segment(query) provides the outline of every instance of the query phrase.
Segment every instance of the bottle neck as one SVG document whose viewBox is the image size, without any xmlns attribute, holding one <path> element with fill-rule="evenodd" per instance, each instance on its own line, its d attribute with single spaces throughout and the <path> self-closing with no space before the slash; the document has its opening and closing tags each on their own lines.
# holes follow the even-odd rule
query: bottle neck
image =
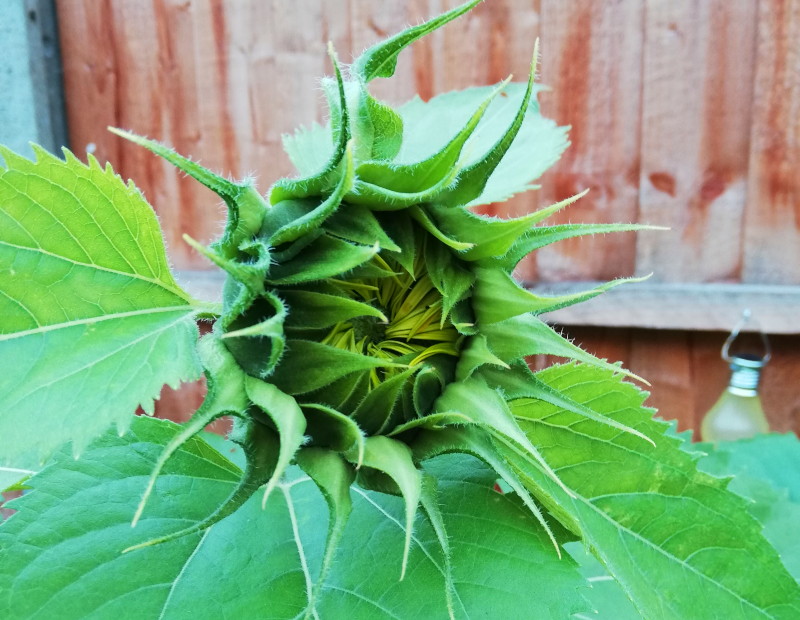
<svg viewBox="0 0 800 620">
<path fill-rule="evenodd" d="M 742 396 L 757 396 L 759 383 L 762 369 L 765 363 L 764 360 L 755 356 L 746 355 L 742 356 L 732 356 L 730 359 L 731 376 L 729 382 L 728 391 L 734 394 Z"/>
</svg>

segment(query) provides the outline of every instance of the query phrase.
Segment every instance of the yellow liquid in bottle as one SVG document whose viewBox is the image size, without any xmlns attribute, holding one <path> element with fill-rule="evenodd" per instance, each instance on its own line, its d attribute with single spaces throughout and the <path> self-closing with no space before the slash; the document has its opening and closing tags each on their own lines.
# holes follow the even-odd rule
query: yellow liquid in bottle
<svg viewBox="0 0 800 620">
<path fill-rule="evenodd" d="M 730 441 L 752 437 L 758 434 L 769 432 L 769 427 L 758 395 L 755 391 L 750 395 L 742 395 L 730 391 L 737 389 L 728 387 L 704 418 L 701 427 L 702 440 L 711 442 Z"/>
<path fill-rule="evenodd" d="M 702 440 L 711 442 L 728 441 L 749 438 L 759 434 L 769 432 L 769 426 L 757 390 L 761 369 L 764 363 L 759 358 L 732 357 L 731 362 L 732 375 L 729 384 L 718 400 L 704 416 L 701 426 Z"/>
</svg>

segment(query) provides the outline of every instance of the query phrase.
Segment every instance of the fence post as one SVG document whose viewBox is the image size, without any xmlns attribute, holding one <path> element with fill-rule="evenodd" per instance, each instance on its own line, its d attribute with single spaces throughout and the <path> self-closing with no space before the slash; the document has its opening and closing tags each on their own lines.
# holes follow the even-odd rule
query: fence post
<svg viewBox="0 0 800 620">
<path fill-rule="evenodd" d="M 3 43 L 4 53 L 0 57 L 0 142 L 25 155 L 32 155 L 28 142 L 35 142 L 52 151 L 57 151 L 67 143 L 62 77 L 54 0 L 6 0 L 0 4 L 0 39 Z"/>
</svg>

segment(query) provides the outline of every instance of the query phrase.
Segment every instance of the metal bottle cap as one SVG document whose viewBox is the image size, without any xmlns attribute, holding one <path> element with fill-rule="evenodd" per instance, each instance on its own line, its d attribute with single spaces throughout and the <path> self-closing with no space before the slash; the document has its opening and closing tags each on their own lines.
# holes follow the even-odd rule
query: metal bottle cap
<svg viewBox="0 0 800 620">
<path fill-rule="evenodd" d="M 759 382 L 761 374 L 761 370 L 767 362 L 763 359 L 756 356 L 743 355 L 741 356 L 731 356 L 729 364 L 732 372 L 729 383 L 729 387 L 745 391 L 756 392 Z"/>
<path fill-rule="evenodd" d="M 768 339 L 764 333 L 759 331 L 761 342 L 764 350 L 759 354 L 751 353 L 741 353 L 731 354 L 730 350 L 734 342 L 751 317 L 751 310 L 747 309 L 742 312 L 742 317 L 724 343 L 721 353 L 722 359 L 728 362 L 732 372 L 728 389 L 733 392 L 745 396 L 752 396 L 756 395 L 762 369 L 771 357 L 771 350 Z"/>
</svg>

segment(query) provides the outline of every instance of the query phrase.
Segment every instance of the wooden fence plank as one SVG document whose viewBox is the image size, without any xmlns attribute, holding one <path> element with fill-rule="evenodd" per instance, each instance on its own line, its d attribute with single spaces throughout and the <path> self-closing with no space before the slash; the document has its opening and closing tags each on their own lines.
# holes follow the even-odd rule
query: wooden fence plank
<svg viewBox="0 0 800 620">
<path fill-rule="evenodd" d="M 757 69 L 753 91 L 755 96 L 750 157 L 748 208 L 746 215 L 744 273 L 744 281 L 785 284 L 800 284 L 800 164 L 800 0 L 761 0 L 758 21 Z"/>
<path fill-rule="evenodd" d="M 638 207 L 639 153 L 640 140 L 642 25 L 644 3 L 638 0 L 569 2 L 541 0 L 542 81 L 553 89 L 541 96 L 543 113 L 563 125 L 571 125 L 570 138 L 572 143 L 559 162 L 542 179 L 541 204 L 554 203 L 589 187 L 591 192 L 578 203 L 552 219 L 553 223 L 583 221 L 598 222 L 635 221 Z M 603 279 L 632 274 L 635 268 L 634 236 L 621 234 L 568 240 L 543 249 L 525 263 L 519 274 L 524 279 L 549 281 Z"/>
<path fill-rule="evenodd" d="M 625 366 L 652 384 L 643 388 L 651 394 L 646 404 L 657 409 L 661 418 L 669 420 L 677 420 L 679 431 L 693 429 L 695 421 L 694 398 L 695 382 L 699 375 L 691 362 L 690 333 L 667 330 L 651 331 L 644 336 L 637 330 L 631 335 L 631 355 Z"/>
<path fill-rule="evenodd" d="M 765 411 L 772 431 L 783 432 L 793 431 L 800 433 L 800 391 L 798 387 L 800 383 L 800 365 L 797 360 L 798 351 L 800 351 L 800 337 L 794 336 L 783 338 L 772 338 L 773 357 L 763 372 L 763 380 L 760 390 Z"/>
<path fill-rule="evenodd" d="M 101 161 L 110 160 L 123 176 L 134 178 L 160 215 L 172 261 L 180 268 L 202 268 L 208 265 L 180 240 L 184 232 L 204 242 L 216 236 L 223 216 L 215 196 L 139 147 L 127 144 L 104 130 L 107 125 L 123 127 L 164 141 L 210 168 L 237 177 L 259 170 L 262 189 L 293 170 L 281 148 L 281 135 L 299 125 L 323 118 L 324 111 L 317 81 L 327 70 L 326 43 L 329 38 L 340 44 L 349 40 L 349 22 L 326 4 L 314 0 L 292 5 L 236 2 L 171 0 L 82 3 L 59 0 L 60 27 L 64 46 L 66 88 L 70 95 L 67 106 L 70 131 L 76 151 L 92 150 Z"/>
<path fill-rule="evenodd" d="M 653 283 L 649 282 L 629 284 L 611 290 L 584 303 L 548 313 L 544 318 L 555 323 L 570 325 L 586 325 L 685 330 L 709 330 L 730 331 L 745 309 L 750 309 L 765 332 L 776 334 L 800 334 L 800 287 L 774 285 Z M 534 291 L 543 294 L 560 295 L 589 290 L 601 283 L 597 282 L 582 283 L 566 282 L 533 286 Z"/>
<path fill-rule="evenodd" d="M 109 160 L 123 176 L 133 177 L 159 213 L 172 259 L 180 266 L 203 265 L 192 260 L 179 237 L 184 231 L 202 240 L 208 239 L 211 228 L 204 235 L 202 203 L 210 199 L 142 149 L 129 145 L 106 131 L 106 126 L 121 127 L 161 139 L 186 152 L 196 146 L 192 134 L 181 135 L 180 127 L 173 127 L 176 118 L 185 125 L 196 122 L 196 90 L 186 75 L 194 75 L 195 61 L 191 33 L 162 3 L 101 2 L 93 3 L 78 3 L 59 0 L 58 7 L 65 71 L 68 123 L 72 145 L 79 157 L 85 152 L 93 152 L 101 162 Z M 159 32 L 169 41 L 168 49 L 160 49 Z M 167 37 L 167 32 L 175 32 L 175 37 Z"/>
<path fill-rule="evenodd" d="M 659 1 L 647 3 L 644 44 L 640 221 L 672 227 L 669 233 L 640 236 L 637 247 L 637 267 L 641 273 L 655 272 L 656 278 L 666 281 L 698 282 L 739 280 L 741 268 L 741 241 L 748 160 L 757 0 L 711 0 L 703 2 L 681 2 Z"/>
</svg>

